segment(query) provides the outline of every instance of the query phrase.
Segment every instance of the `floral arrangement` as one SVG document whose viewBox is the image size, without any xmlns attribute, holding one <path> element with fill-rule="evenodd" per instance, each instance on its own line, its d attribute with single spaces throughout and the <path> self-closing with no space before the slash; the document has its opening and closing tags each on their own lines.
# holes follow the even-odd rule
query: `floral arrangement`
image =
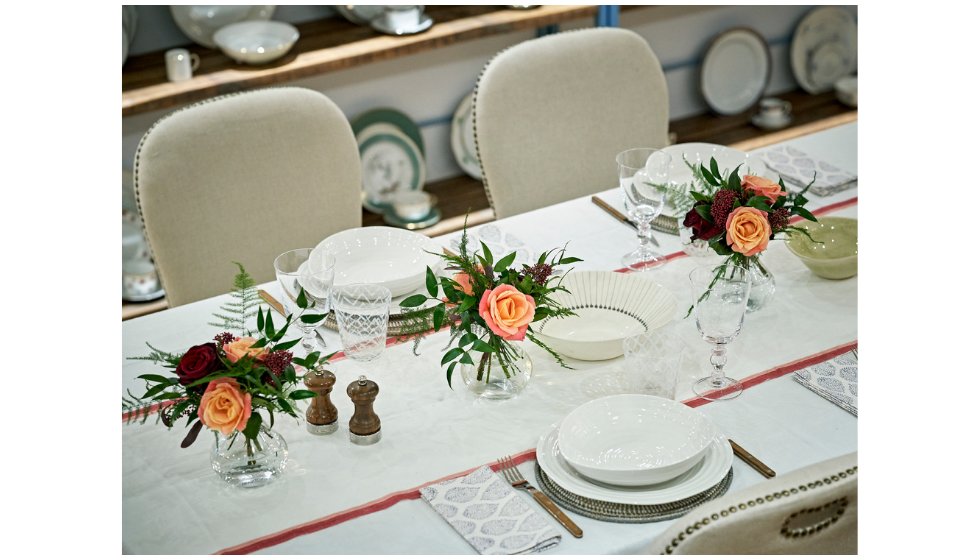
<svg viewBox="0 0 980 560">
<path fill-rule="evenodd" d="M 552 296 L 557 291 L 568 291 L 561 284 L 563 277 L 556 272 L 556 267 L 582 261 L 575 257 L 566 257 L 564 247 L 542 253 L 534 265 L 525 265 L 519 270 L 511 267 L 516 257 L 515 251 L 496 261 L 489 248 L 481 242 L 482 253 L 472 253 L 467 251 L 468 237 L 464 226 L 458 255 L 447 252 L 441 256 L 446 263 L 445 270 L 453 272 L 452 276 L 436 276 L 429 267 L 426 272 L 426 289 L 429 295 L 417 294 L 402 301 L 400 306 L 410 308 L 422 306 L 429 300 L 439 301 L 432 311 L 431 327 L 436 332 L 448 321 L 451 330 L 450 349 L 444 354 L 441 364 L 447 366 L 447 381 L 452 387 L 452 373 L 462 363 L 477 368 L 476 380 L 489 383 L 490 366 L 495 358 L 507 378 L 511 376 L 511 366 L 520 354 L 512 343 L 526 339 L 549 352 L 562 367 L 568 367 L 558 354 L 536 337 L 531 323 L 550 317 L 565 317 L 575 313 L 553 301 Z M 444 297 L 437 297 L 441 286 Z M 479 355 L 474 362 L 474 353 Z"/>
<path fill-rule="evenodd" d="M 804 196 L 810 185 L 797 193 L 788 193 L 781 178 L 778 183 L 754 174 L 739 178 L 737 166 L 726 178 L 719 172 L 717 163 L 713 157 L 710 161 L 710 169 L 700 166 L 701 175 L 709 187 L 705 192 L 693 190 L 689 193 L 695 202 L 684 218 L 683 225 L 693 230 L 691 241 L 704 240 L 719 255 L 727 256 L 736 264 L 745 265 L 747 259 L 764 251 L 777 234 L 796 230 L 807 236 L 806 229 L 788 225 L 792 216 L 799 216 L 811 221 L 818 221 L 804 206 L 809 200 Z"/>
<path fill-rule="evenodd" d="M 133 395 L 123 398 L 123 408 L 129 420 L 146 419 L 155 409 L 160 420 L 169 428 L 184 416 L 190 429 L 180 447 L 187 447 L 193 443 L 203 427 L 229 435 L 237 431 L 245 437 L 247 444 L 255 444 L 263 422 L 259 412 L 263 408 L 268 412 L 269 428 L 274 424 L 276 411 L 298 418 L 295 401 L 316 396 L 312 391 L 294 388 L 299 380 L 295 366 L 314 369 L 327 363 L 330 356 L 321 357 L 318 351 L 298 359 L 289 351 L 300 339 L 283 341 L 288 327 L 297 321 L 315 323 L 323 320 L 323 315 L 303 313 L 296 317 L 289 315 L 284 326 L 276 328 L 270 309 L 251 311 L 249 305 L 239 305 L 239 324 L 244 325 L 247 317 L 254 313 L 256 332 L 245 330 L 240 337 L 225 331 L 216 335 L 213 340 L 193 346 L 182 353 L 170 353 L 159 350 L 147 343 L 152 351 L 149 355 L 131 358 L 150 361 L 170 369 L 174 375 L 146 374 L 137 377 L 146 382 L 146 391 L 140 398 Z M 255 283 L 239 263 L 240 271 L 235 280 L 236 298 L 241 303 L 252 301 Z M 302 290 L 296 304 L 304 310 L 312 307 Z"/>
</svg>

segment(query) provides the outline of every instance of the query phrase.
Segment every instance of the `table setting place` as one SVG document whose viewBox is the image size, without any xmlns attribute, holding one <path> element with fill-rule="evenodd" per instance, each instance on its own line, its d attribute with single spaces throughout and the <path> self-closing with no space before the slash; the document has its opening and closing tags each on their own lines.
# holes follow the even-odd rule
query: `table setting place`
<svg viewBox="0 0 980 560">
<path fill-rule="evenodd" d="M 339 231 L 311 247 L 287 248 L 270 264 L 276 280 L 259 284 L 241 264 L 229 279 L 230 293 L 123 323 L 123 551 L 135 553 L 464 552 L 484 554 L 636 552 L 679 517 L 726 494 L 856 448 L 857 384 L 857 238 L 855 154 L 846 149 L 857 138 L 854 124 L 749 153 L 703 142 L 624 150 L 609 163 L 618 170 L 618 188 L 436 238 L 396 227 L 363 227 Z M 222 510 L 245 512 L 228 525 L 217 522 Z M 367 538 L 361 518 L 383 522 Z M 413 545 L 414 531 L 436 531 Z M 152 519 L 174 519 L 163 528 Z"/>
</svg>

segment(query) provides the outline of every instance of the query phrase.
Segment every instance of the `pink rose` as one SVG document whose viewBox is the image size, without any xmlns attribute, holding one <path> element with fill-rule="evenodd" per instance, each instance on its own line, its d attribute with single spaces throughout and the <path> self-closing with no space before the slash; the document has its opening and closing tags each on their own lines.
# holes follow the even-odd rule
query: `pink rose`
<svg viewBox="0 0 980 560">
<path fill-rule="evenodd" d="M 748 256 L 752 256 L 766 250 L 771 233 L 771 228 L 766 213 L 758 209 L 744 206 L 738 208 L 728 216 L 726 224 L 726 242 L 734 251 Z"/>
<path fill-rule="evenodd" d="M 513 286 L 505 284 L 484 292 L 479 305 L 479 314 L 485 321 L 492 332 L 506 340 L 523 340 L 528 326 L 534 317 L 535 307 L 535 300 L 530 296 L 522 293 Z"/>
<path fill-rule="evenodd" d="M 742 187 L 747 191 L 755 195 L 766 197 L 770 204 L 775 202 L 781 196 L 785 196 L 789 193 L 782 191 L 779 184 L 764 177 L 751 175 L 746 175 L 742 180 Z"/>
<path fill-rule="evenodd" d="M 251 413 L 251 395 L 242 391 L 237 381 L 231 378 L 225 377 L 212 380 L 201 398 L 198 415 L 203 424 L 210 429 L 219 431 L 228 436 L 234 430 L 244 430 Z"/>
<path fill-rule="evenodd" d="M 230 362 L 235 363 L 240 359 L 246 355 L 251 356 L 256 360 L 260 360 L 266 356 L 268 352 L 265 348 L 252 348 L 257 339 L 250 337 L 242 337 L 236 339 L 231 342 L 224 345 L 223 349 L 227 358 Z"/>
</svg>

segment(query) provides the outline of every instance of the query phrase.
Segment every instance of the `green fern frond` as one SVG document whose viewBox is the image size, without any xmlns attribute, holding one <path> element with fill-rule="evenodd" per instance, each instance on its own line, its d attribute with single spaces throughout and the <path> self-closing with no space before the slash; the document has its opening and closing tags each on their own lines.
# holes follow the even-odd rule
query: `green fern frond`
<svg viewBox="0 0 980 560">
<path fill-rule="evenodd" d="M 258 295 L 255 281 L 248 273 L 240 262 L 234 262 L 240 271 L 234 276 L 233 289 L 229 293 L 233 301 L 220 306 L 222 313 L 217 312 L 212 315 L 218 320 L 207 324 L 230 331 L 238 331 L 243 336 L 248 336 L 250 332 L 247 326 L 252 323 L 251 319 L 257 315 L 261 299 Z"/>
</svg>

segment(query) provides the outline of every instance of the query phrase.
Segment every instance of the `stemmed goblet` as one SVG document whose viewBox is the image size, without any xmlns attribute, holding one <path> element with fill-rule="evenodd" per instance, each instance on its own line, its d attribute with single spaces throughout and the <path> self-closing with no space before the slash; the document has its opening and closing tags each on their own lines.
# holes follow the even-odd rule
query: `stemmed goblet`
<svg viewBox="0 0 980 560">
<path fill-rule="evenodd" d="M 694 300 L 693 311 L 697 327 L 703 340 L 715 345 L 709 360 L 713 368 L 712 374 L 695 382 L 693 389 L 695 394 L 708 400 L 726 400 L 736 398 L 743 390 L 740 382 L 725 375 L 724 368 L 727 361 L 727 344 L 736 338 L 742 328 L 751 285 L 749 272 L 746 268 L 728 263 L 719 265 L 700 267 L 693 270 L 689 275 Z"/>
<path fill-rule="evenodd" d="M 641 269 L 663 265 L 666 261 L 665 257 L 653 248 L 651 223 L 663 211 L 665 192 L 661 187 L 667 184 L 671 157 L 667 152 L 650 148 L 633 148 L 619 153 L 616 158 L 619 170 L 619 181 L 624 194 L 628 215 L 636 226 L 640 243 L 639 247 L 622 258 L 623 264 L 632 269 Z"/>
<path fill-rule="evenodd" d="M 335 266 L 335 257 L 327 254 L 313 254 L 313 249 L 305 248 L 284 252 L 275 259 L 274 263 L 277 279 L 285 297 L 284 304 L 288 313 L 296 317 L 304 316 L 295 323 L 303 333 L 301 345 L 309 352 L 314 351 L 315 329 L 324 322 L 326 315 L 330 308 L 330 293 L 334 282 Z M 309 321 L 312 316 L 320 320 Z"/>
</svg>

